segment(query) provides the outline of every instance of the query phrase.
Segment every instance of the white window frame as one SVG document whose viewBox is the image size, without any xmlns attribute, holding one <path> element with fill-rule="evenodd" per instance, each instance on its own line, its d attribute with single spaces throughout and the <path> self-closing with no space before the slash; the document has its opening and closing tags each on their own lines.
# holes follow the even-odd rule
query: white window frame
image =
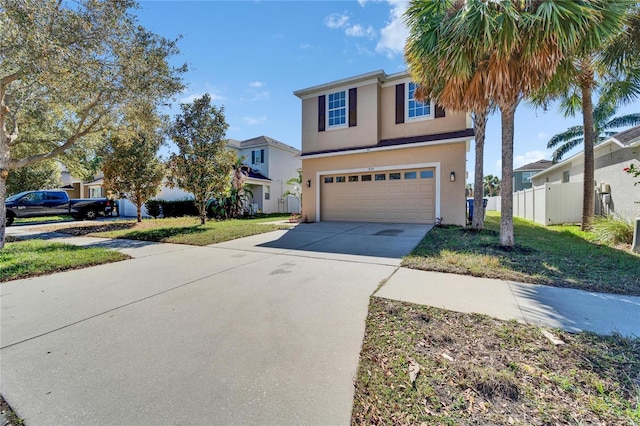
<svg viewBox="0 0 640 426">
<path fill-rule="evenodd" d="M 435 104 L 431 99 L 429 102 L 429 114 L 412 117 L 409 116 L 409 106 L 411 101 L 419 102 L 409 96 L 410 92 L 410 85 L 412 84 L 415 86 L 414 82 L 409 81 L 405 83 L 405 122 L 412 122 L 425 120 L 429 120 L 434 118 L 434 112 Z"/>
<path fill-rule="evenodd" d="M 264 156 L 261 155 L 262 151 L 262 149 L 256 149 L 258 150 L 253 150 L 254 154 L 253 155 L 255 161 L 253 164 L 255 165 L 260 164 L 264 164 Z M 266 149 L 265 151 L 265 156 L 266 154 Z"/>
<path fill-rule="evenodd" d="M 326 130 L 330 130 L 343 129 L 348 127 L 349 121 L 349 96 L 348 89 L 339 89 L 325 94 L 325 126 Z M 345 113 L 345 122 L 340 124 L 330 125 L 330 106 L 330 99 L 329 101 L 330 96 L 340 93 L 344 93 L 345 99 L 345 107 L 344 105 Z"/>
</svg>

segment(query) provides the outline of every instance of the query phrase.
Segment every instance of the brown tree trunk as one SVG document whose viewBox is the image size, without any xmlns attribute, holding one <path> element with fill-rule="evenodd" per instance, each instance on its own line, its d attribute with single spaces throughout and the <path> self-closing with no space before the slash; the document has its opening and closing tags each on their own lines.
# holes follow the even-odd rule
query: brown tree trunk
<svg viewBox="0 0 640 426">
<path fill-rule="evenodd" d="M 502 138 L 502 167 L 501 192 L 502 196 L 501 201 L 501 212 L 500 235 L 499 246 L 504 247 L 511 248 L 515 246 L 513 220 L 513 157 L 514 125 L 515 111 L 519 100 L 515 100 L 510 103 L 500 106 L 501 114 Z"/>
<path fill-rule="evenodd" d="M 142 222 L 142 220 L 141 207 L 142 207 L 140 203 L 136 203 L 137 213 L 137 221 L 138 223 Z"/>
<path fill-rule="evenodd" d="M 484 178 L 483 171 L 483 157 L 486 129 L 486 123 L 488 116 L 488 110 L 474 113 L 475 147 L 475 160 L 474 183 L 474 212 L 472 222 L 472 228 L 478 230 L 483 229 L 484 223 L 484 209 L 483 198 L 484 194 L 483 187 Z"/>
<path fill-rule="evenodd" d="M 582 96 L 583 119 L 584 137 L 584 161 L 583 184 L 583 200 L 581 229 L 584 231 L 590 229 L 594 215 L 594 152 L 595 136 L 593 112 L 592 94 L 590 85 L 583 84 L 581 88 Z"/>
</svg>

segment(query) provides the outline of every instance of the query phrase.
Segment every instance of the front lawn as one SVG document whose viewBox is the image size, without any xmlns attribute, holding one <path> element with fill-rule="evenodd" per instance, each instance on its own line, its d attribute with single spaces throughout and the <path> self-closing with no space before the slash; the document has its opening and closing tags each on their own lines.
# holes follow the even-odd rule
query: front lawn
<svg viewBox="0 0 640 426">
<path fill-rule="evenodd" d="M 578 226 L 559 226 L 545 227 L 514 217 L 514 226 L 516 247 L 510 251 L 499 248 L 499 215 L 489 211 L 485 223 L 485 229 L 480 231 L 454 226 L 434 227 L 403 261 L 402 266 L 419 269 L 485 277 L 593 291 L 635 295 L 640 295 L 640 255 L 592 242 L 593 236 L 580 230 Z"/>
<path fill-rule="evenodd" d="M 203 246 L 281 229 L 286 229 L 290 226 L 266 223 L 289 218 L 289 214 L 252 219 L 237 219 L 222 221 L 209 221 L 204 225 L 199 225 L 199 218 L 189 217 L 154 219 L 146 219 L 139 223 L 132 221 L 122 221 L 106 222 L 100 225 L 86 224 L 80 224 L 76 226 L 56 227 L 54 231 L 76 235 L 87 235 L 96 237 L 129 239 Z"/>
<path fill-rule="evenodd" d="M 543 335 L 543 330 L 535 326 L 497 320 L 483 315 L 450 312 L 439 309 L 371 297 L 355 390 L 352 424 L 365 425 L 418 424 L 431 425 L 481 425 L 640 424 L 640 338 L 630 339 L 619 336 L 600 336 L 590 333 L 571 334 L 557 329 L 550 332 L 565 343 L 557 345 Z M 410 369 L 417 373 L 414 382 L 411 378 Z"/>
<path fill-rule="evenodd" d="M 115 251 L 102 248 L 88 248 L 35 239 L 23 241 L 7 242 L 4 249 L 0 251 L 0 282 L 3 282 L 68 270 L 81 268 L 128 259 L 128 256 Z"/>
</svg>

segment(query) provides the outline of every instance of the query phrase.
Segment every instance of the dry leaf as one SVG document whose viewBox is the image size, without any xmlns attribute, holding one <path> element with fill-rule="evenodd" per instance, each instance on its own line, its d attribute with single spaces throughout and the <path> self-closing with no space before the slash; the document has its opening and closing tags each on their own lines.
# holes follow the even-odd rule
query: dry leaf
<svg viewBox="0 0 640 426">
<path fill-rule="evenodd" d="M 411 383 L 414 383 L 419 373 L 420 369 L 420 365 L 414 360 L 410 358 L 409 359 L 409 374 Z"/>
</svg>

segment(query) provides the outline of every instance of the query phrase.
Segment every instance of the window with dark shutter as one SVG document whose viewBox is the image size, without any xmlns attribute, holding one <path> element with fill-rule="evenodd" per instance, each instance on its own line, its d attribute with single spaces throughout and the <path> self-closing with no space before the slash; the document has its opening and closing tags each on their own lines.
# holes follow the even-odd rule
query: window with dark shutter
<svg viewBox="0 0 640 426">
<path fill-rule="evenodd" d="M 445 117 L 445 110 L 440 105 L 436 103 L 435 106 L 435 118 L 438 118 Z"/>
<path fill-rule="evenodd" d="M 349 89 L 349 105 L 348 103 L 349 111 L 349 121 L 348 125 L 351 127 L 357 126 L 357 88 Z"/>
<path fill-rule="evenodd" d="M 326 99 L 325 95 L 322 95 L 318 97 L 318 132 L 325 131 L 326 121 L 325 115 L 326 113 L 326 108 L 325 101 Z"/>
<path fill-rule="evenodd" d="M 396 124 L 404 123 L 405 117 L 405 84 L 397 84 L 396 87 L 396 120 Z"/>
<path fill-rule="evenodd" d="M 264 149 L 261 149 L 260 152 L 260 162 L 261 164 L 264 163 L 265 159 L 264 154 Z"/>
<path fill-rule="evenodd" d="M 252 164 L 256 164 L 255 159 L 255 151 L 252 151 L 251 154 L 252 154 L 251 158 L 251 162 Z"/>
</svg>

